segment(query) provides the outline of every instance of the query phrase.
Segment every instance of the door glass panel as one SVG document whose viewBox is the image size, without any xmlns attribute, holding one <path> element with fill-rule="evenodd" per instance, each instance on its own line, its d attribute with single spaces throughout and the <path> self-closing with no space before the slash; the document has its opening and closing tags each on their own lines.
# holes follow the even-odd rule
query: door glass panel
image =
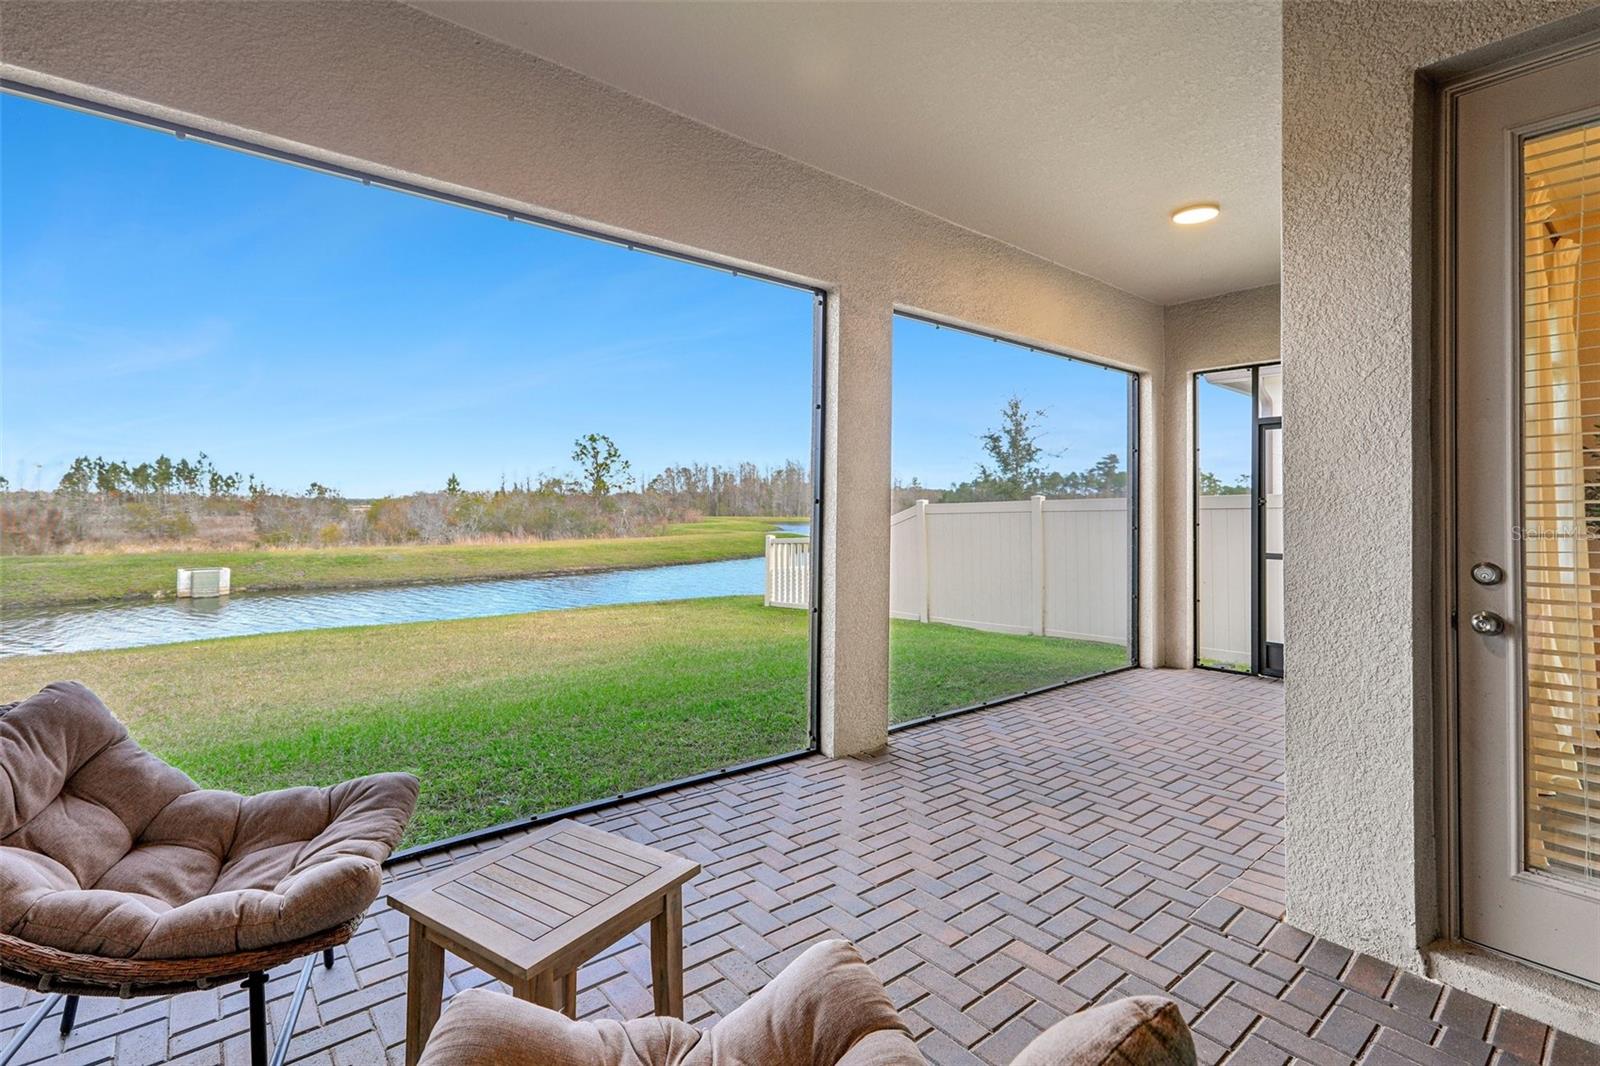
<svg viewBox="0 0 1600 1066">
<path fill-rule="evenodd" d="M 1263 639 L 1268 644 L 1281 645 L 1283 641 L 1284 574 L 1283 467 L 1283 430 L 1279 427 L 1264 427 L 1261 436 L 1262 551 L 1263 601 Z M 1266 374 L 1264 370 L 1260 395 L 1265 396 Z M 1275 368 L 1278 379 L 1281 386 L 1281 368 Z"/>
<path fill-rule="evenodd" d="M 1523 499 L 1521 539 L 1525 580 L 1526 691 L 1524 706 L 1525 861 L 1529 868 L 1600 884 L 1600 600 L 1600 281 L 1600 123 L 1527 140 L 1523 148 L 1522 345 Z"/>
<path fill-rule="evenodd" d="M 1268 644 L 1280 645 L 1284 643 L 1283 628 L 1283 608 L 1284 594 L 1283 559 L 1268 559 L 1263 562 L 1265 604 L 1264 611 L 1264 625 L 1265 639 Z"/>
<path fill-rule="evenodd" d="M 1200 665 L 1248 672 L 1251 667 L 1251 598 L 1252 594 L 1251 559 L 1252 370 L 1244 367 L 1196 375 L 1197 470 L 1196 505 L 1197 661 Z"/>
</svg>

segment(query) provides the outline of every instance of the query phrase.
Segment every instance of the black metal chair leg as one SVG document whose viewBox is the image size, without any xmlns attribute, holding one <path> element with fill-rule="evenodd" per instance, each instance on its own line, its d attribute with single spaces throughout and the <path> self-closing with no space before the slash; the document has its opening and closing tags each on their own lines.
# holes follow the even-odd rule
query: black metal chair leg
<svg viewBox="0 0 1600 1066">
<path fill-rule="evenodd" d="M 242 983 L 248 994 L 250 1031 L 251 1066 L 268 1066 L 267 1039 L 267 1024 L 264 989 L 266 981 L 266 974 L 259 972 L 249 975 Z"/>
<path fill-rule="evenodd" d="M 60 1025 L 60 1034 L 63 1039 L 69 1036 L 74 1025 L 80 997 L 76 995 L 68 995 L 65 999 Z"/>
<path fill-rule="evenodd" d="M 334 964 L 334 953 L 331 947 L 323 950 L 323 964 L 326 969 L 331 969 Z"/>
</svg>

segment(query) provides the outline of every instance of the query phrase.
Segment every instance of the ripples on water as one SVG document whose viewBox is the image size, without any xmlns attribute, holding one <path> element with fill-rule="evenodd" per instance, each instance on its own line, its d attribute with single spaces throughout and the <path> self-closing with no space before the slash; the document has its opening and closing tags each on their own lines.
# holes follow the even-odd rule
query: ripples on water
<svg viewBox="0 0 1600 1066">
<path fill-rule="evenodd" d="M 447 620 L 595 606 L 736 595 L 761 595 L 764 588 L 764 559 L 745 559 L 582 574 L 361 589 L 247 593 L 216 600 L 180 600 L 105 607 L 7 611 L 0 625 L 0 657 L 97 650 L 266 633 L 349 626 Z"/>
</svg>

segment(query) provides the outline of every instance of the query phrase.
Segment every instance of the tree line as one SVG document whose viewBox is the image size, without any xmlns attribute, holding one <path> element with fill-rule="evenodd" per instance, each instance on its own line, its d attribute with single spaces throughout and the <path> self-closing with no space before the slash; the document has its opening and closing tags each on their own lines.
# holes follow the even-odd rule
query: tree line
<svg viewBox="0 0 1600 1066">
<path fill-rule="evenodd" d="M 945 503 L 1013 501 L 1040 495 L 1055 498 L 1114 498 L 1128 495 L 1128 472 L 1119 453 L 1106 453 L 1084 469 L 1060 471 L 1052 461 L 1065 453 L 1051 451 L 1041 442 L 1047 410 L 1028 407 L 1018 395 L 1011 396 L 1000 411 L 998 425 L 977 436 L 983 458 L 976 463 L 972 477 L 943 488 L 924 486 L 916 479 L 894 486 L 894 505 L 897 510 L 921 498 Z"/>
<path fill-rule="evenodd" d="M 574 538 L 641 535 L 671 523 L 707 516 L 803 516 L 810 513 L 812 485 L 807 468 L 794 460 L 768 469 L 753 463 L 674 465 L 641 482 L 615 442 L 606 434 L 590 433 L 575 439 L 571 457 L 577 469 L 474 490 L 452 472 L 442 488 L 374 499 L 346 499 L 335 486 L 314 480 L 303 491 L 280 491 L 253 476 L 220 470 L 204 452 L 194 460 L 163 455 L 147 461 L 110 460 L 89 454 L 75 458 L 53 491 L 17 492 L 0 482 L 0 551 L 26 553 L 156 543 L 216 546 L 333 546 L 343 544 L 453 543 L 477 540 Z"/>
<path fill-rule="evenodd" d="M 1118 453 L 1107 453 L 1083 469 L 1062 471 L 1051 462 L 1065 453 L 1050 451 L 1042 442 L 1046 409 L 1028 407 L 1018 395 L 1012 395 L 1000 410 L 998 425 L 977 436 L 983 458 L 976 463 L 972 477 L 943 488 L 922 485 L 917 478 L 893 486 L 892 508 L 898 511 L 920 499 L 946 503 L 1014 501 L 1040 495 L 1052 498 L 1119 498 L 1128 495 L 1128 470 Z M 1229 495 L 1249 492 L 1247 475 L 1233 483 L 1225 483 L 1213 473 L 1203 471 L 1198 475 L 1201 495 Z"/>
<path fill-rule="evenodd" d="M 259 490 L 253 474 L 247 479 L 236 472 L 230 473 L 218 470 L 206 454 L 202 451 L 195 460 L 181 458 L 174 460 L 163 453 L 153 460 L 135 463 L 118 460 L 107 461 L 102 457 L 79 456 L 70 463 L 56 490 L 61 493 L 80 496 L 95 493 L 107 496 L 129 496 L 160 499 L 176 494 L 203 495 L 218 498 L 238 495 L 242 487 L 252 494 Z"/>
<path fill-rule="evenodd" d="M 700 463 L 670 466 L 642 481 L 633 477 L 631 464 L 608 434 L 588 433 L 575 440 L 571 457 L 578 470 L 568 475 L 546 475 L 517 482 L 502 477 L 497 487 L 472 491 L 452 472 L 442 489 L 446 495 L 585 495 L 597 498 L 626 494 L 662 496 L 711 515 L 798 515 L 810 511 L 810 477 L 805 467 L 792 459 L 778 467 L 764 469 L 749 461 L 726 466 Z M 84 455 L 73 459 L 54 490 L 63 496 L 162 501 L 186 496 L 214 500 L 298 496 L 310 500 L 341 500 L 340 490 L 316 480 L 301 492 L 275 490 L 254 476 L 219 470 L 203 451 L 193 460 L 162 455 L 152 460 L 136 462 Z M 0 491 L 9 490 L 9 482 L 0 478 Z"/>
</svg>

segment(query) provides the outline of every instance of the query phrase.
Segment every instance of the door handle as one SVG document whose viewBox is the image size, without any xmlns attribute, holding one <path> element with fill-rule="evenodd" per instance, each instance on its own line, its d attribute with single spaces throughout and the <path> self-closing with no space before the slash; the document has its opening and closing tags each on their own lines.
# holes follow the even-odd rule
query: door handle
<svg viewBox="0 0 1600 1066">
<path fill-rule="evenodd" d="M 1490 611 L 1478 611 L 1470 616 L 1469 623 L 1472 629 L 1479 634 L 1488 635 L 1499 635 L 1505 630 L 1505 620 L 1499 615 Z"/>
</svg>

